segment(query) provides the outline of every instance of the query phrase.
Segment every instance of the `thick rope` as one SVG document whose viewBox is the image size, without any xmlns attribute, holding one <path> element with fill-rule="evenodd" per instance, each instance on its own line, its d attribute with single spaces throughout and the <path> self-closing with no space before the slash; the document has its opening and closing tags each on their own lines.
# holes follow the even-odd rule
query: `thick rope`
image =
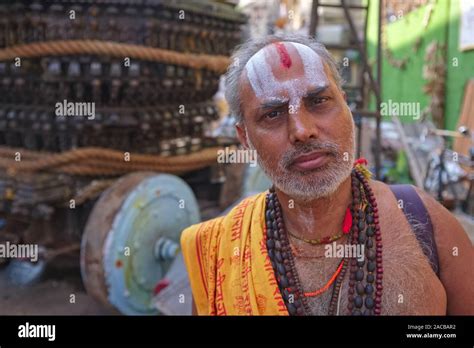
<svg viewBox="0 0 474 348">
<path fill-rule="evenodd" d="M 116 150 L 101 148 L 81 148 L 59 153 L 46 153 L 16 148 L 0 147 L 0 167 L 6 169 L 8 174 L 12 176 L 22 172 L 31 172 L 50 171 L 82 176 L 99 175 L 120 175 L 134 171 L 154 171 L 179 174 L 209 166 L 217 162 L 218 151 L 221 147 L 206 148 L 200 151 L 186 155 L 167 157 L 132 153 L 128 155 L 124 152 Z M 18 153 L 21 155 L 20 160 L 15 160 Z"/>
<path fill-rule="evenodd" d="M 74 199 L 76 205 L 80 205 L 88 200 L 96 198 L 98 196 L 105 190 L 115 183 L 117 179 L 105 179 L 103 180 L 94 180 L 80 190 L 73 199 Z"/>
<path fill-rule="evenodd" d="M 4 146 L 0 146 L 0 157 L 5 157 L 9 158 L 16 155 L 18 152 L 21 156 L 21 158 L 36 159 L 42 157 L 46 155 L 50 155 L 52 153 L 44 152 L 34 151 L 23 148 L 8 147 Z"/>
<path fill-rule="evenodd" d="M 17 57 L 24 57 L 29 58 L 47 56 L 76 55 L 83 54 L 103 55 L 122 58 L 126 57 L 150 61 L 154 61 L 184 66 L 195 69 L 205 69 L 220 73 L 224 73 L 228 66 L 230 61 L 228 57 L 220 55 L 214 55 L 183 53 L 160 48 L 151 47 L 117 42 L 94 40 L 56 40 L 58 41 L 39 42 L 13 46 L 4 48 L 0 50 L 0 61 L 14 60 Z"/>
</svg>

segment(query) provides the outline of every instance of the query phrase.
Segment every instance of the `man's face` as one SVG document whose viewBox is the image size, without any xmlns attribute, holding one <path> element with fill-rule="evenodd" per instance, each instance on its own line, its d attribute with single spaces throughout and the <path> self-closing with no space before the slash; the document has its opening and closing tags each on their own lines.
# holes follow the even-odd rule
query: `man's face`
<svg viewBox="0 0 474 348">
<path fill-rule="evenodd" d="M 323 63 L 320 57 L 310 48 L 302 44 L 290 42 L 279 42 L 268 45 L 256 53 L 247 63 L 241 77 L 240 92 L 244 122 L 237 126 L 239 138 L 244 145 L 257 151 L 259 164 L 277 187 L 294 199 L 307 201 L 327 196 L 334 192 L 350 174 L 354 157 L 354 126 L 351 113 L 345 101 L 344 95 L 337 86 L 328 68 Z"/>
</svg>

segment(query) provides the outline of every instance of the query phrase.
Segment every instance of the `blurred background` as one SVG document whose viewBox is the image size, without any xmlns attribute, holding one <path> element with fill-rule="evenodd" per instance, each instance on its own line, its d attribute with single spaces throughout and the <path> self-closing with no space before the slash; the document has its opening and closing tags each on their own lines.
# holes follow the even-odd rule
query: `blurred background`
<svg viewBox="0 0 474 348">
<path fill-rule="evenodd" d="M 228 113 L 223 78 L 233 49 L 246 39 L 276 33 L 291 32 L 311 35 L 324 44 L 337 59 L 357 128 L 357 156 L 368 158 L 370 169 L 378 179 L 388 183 L 410 183 L 427 191 L 457 217 L 474 242 L 474 0 L 243 0 L 223 1 L 201 0 L 83 0 L 5 1 L 0 2 L 0 314 L 127 314 L 191 314 L 191 294 L 179 247 L 180 232 L 187 226 L 225 213 L 243 197 L 266 190 L 271 184 L 259 168 L 238 160 L 218 161 L 218 150 L 239 148 L 234 128 L 235 119 Z"/>
</svg>

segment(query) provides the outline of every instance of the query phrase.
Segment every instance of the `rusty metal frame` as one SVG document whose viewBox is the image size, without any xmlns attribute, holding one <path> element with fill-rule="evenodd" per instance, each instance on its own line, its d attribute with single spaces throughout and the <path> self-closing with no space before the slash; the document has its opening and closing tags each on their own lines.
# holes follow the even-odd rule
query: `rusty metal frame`
<svg viewBox="0 0 474 348">
<path fill-rule="evenodd" d="M 366 110 L 356 109 L 353 113 L 360 117 L 375 117 L 376 121 L 375 154 L 374 152 L 375 162 L 375 174 L 376 178 L 380 178 L 381 162 L 381 115 L 380 111 L 381 103 L 381 74 L 382 66 L 381 43 L 382 9 L 384 4 L 384 0 L 379 0 L 377 38 L 378 36 L 376 71 L 375 78 L 373 72 L 369 65 L 366 50 L 366 32 L 368 16 L 371 0 L 367 0 L 367 6 L 359 6 L 349 5 L 346 0 L 341 0 L 341 4 L 328 4 L 322 3 L 318 0 L 313 0 L 311 12 L 311 18 L 309 32 L 309 36 L 315 36 L 319 21 L 318 8 L 323 7 L 342 8 L 350 29 L 356 47 L 346 47 L 349 48 L 355 48 L 360 54 L 363 66 L 361 84 L 362 98 L 367 99 L 364 92 L 365 88 L 365 80 L 363 75 L 366 74 L 368 79 L 370 91 L 375 95 L 376 101 L 376 112 L 371 112 Z M 364 35 L 363 42 L 359 39 L 355 25 L 350 12 L 351 9 L 362 10 L 366 11 L 364 27 Z M 358 146 L 357 153 L 361 153 L 361 136 L 362 127 L 359 127 L 358 142 Z M 364 105 L 367 105 L 367 100 L 364 100 Z"/>
</svg>

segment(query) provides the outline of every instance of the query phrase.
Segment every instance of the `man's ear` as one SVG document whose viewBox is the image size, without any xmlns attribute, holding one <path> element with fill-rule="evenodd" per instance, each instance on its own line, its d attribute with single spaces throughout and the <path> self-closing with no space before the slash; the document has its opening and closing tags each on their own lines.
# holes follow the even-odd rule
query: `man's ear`
<svg viewBox="0 0 474 348">
<path fill-rule="evenodd" d="M 244 147 L 244 148 L 248 149 L 249 147 L 248 145 L 247 134 L 245 126 L 242 122 L 239 122 L 235 124 L 235 125 L 237 133 L 237 136 L 240 142 Z"/>
</svg>

